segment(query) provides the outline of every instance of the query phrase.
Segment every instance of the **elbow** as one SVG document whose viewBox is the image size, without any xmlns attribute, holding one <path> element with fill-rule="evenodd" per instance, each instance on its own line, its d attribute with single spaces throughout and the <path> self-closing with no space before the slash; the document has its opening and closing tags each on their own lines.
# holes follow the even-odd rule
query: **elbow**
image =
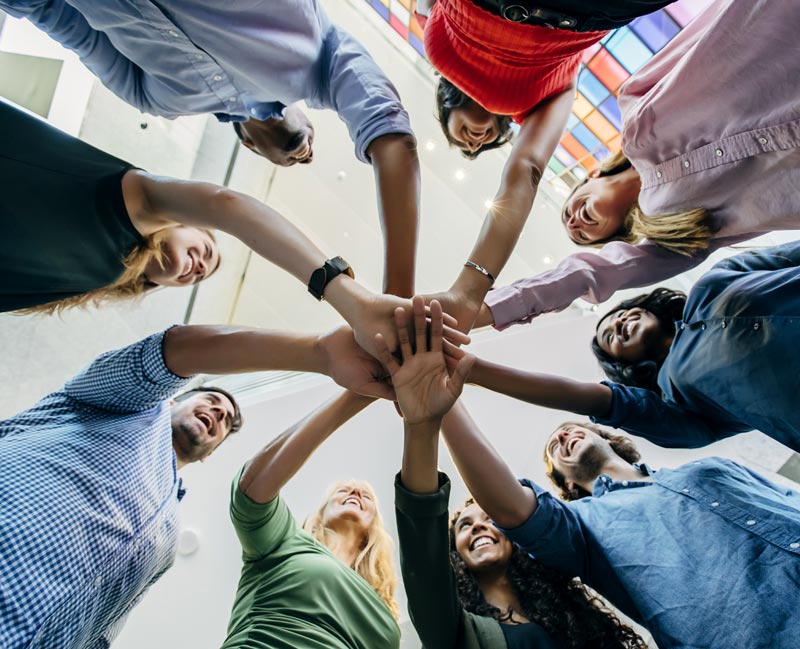
<svg viewBox="0 0 800 649">
<path fill-rule="evenodd" d="M 524 155 L 514 155 L 514 151 L 509 159 L 504 170 L 504 181 L 513 187 L 524 183 L 527 187 L 535 192 L 539 185 L 542 179 L 544 166 L 537 160 L 532 157 Z"/>
</svg>

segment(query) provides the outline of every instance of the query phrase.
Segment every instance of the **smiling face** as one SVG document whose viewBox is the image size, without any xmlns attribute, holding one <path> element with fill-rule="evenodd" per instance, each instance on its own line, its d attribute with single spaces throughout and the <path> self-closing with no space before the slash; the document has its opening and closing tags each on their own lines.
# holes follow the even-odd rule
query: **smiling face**
<svg viewBox="0 0 800 649">
<path fill-rule="evenodd" d="M 171 405 L 171 419 L 173 447 L 180 462 L 187 463 L 202 460 L 209 455 L 229 434 L 235 413 L 234 405 L 225 395 L 215 392 L 199 392 Z"/>
<path fill-rule="evenodd" d="M 625 363 L 634 363 L 644 360 L 661 361 L 666 357 L 673 339 L 672 333 L 665 332 L 660 321 L 653 313 L 639 307 L 628 309 L 622 309 L 608 314 L 598 325 L 596 335 L 596 342 L 605 353 L 615 360 Z"/>
<path fill-rule="evenodd" d="M 311 122 L 297 105 L 292 105 L 285 108 L 282 118 L 269 118 L 265 120 L 251 119 L 239 125 L 242 143 L 252 151 L 266 158 L 277 165 L 286 167 L 296 164 L 310 164 L 313 159 L 313 144 L 315 132 Z"/>
<path fill-rule="evenodd" d="M 175 226 L 167 229 L 162 239 L 162 250 L 164 255 L 161 264 L 154 258 L 147 264 L 144 274 L 148 281 L 161 286 L 187 286 L 203 280 L 215 272 L 220 262 L 220 255 L 216 241 L 208 231 L 188 226 Z"/>
<path fill-rule="evenodd" d="M 562 213 L 562 221 L 570 238 L 579 245 L 587 245 L 608 240 L 620 231 L 631 208 L 637 200 L 640 186 L 638 174 L 625 172 L 608 176 L 599 176 L 599 168 L 590 173 L 587 181 L 577 187 L 567 200 Z"/>
<path fill-rule="evenodd" d="M 375 496 L 372 490 L 365 482 L 342 482 L 335 487 L 328 499 L 322 513 L 322 525 L 327 528 L 333 528 L 342 523 L 355 524 L 362 528 L 365 532 L 369 530 L 376 516 Z"/>
<path fill-rule="evenodd" d="M 495 528 L 487 514 L 476 503 L 472 503 L 463 509 L 454 524 L 455 545 L 457 551 L 470 571 L 477 576 L 483 572 L 500 570 L 505 571 L 512 552 L 512 544 L 504 535 Z"/>
<path fill-rule="evenodd" d="M 501 134 L 498 116 L 493 114 L 486 110 L 474 101 L 470 100 L 464 106 L 452 109 L 447 119 L 446 127 L 451 143 L 468 153 L 475 153 L 483 147 L 496 141 Z"/>
<path fill-rule="evenodd" d="M 558 428 L 550 437 L 545 446 L 545 455 L 547 460 L 564 478 L 568 489 L 573 489 L 574 485 L 593 481 L 601 472 L 606 463 L 614 457 L 615 453 L 608 441 L 590 429 L 574 423 L 567 423 Z"/>
</svg>

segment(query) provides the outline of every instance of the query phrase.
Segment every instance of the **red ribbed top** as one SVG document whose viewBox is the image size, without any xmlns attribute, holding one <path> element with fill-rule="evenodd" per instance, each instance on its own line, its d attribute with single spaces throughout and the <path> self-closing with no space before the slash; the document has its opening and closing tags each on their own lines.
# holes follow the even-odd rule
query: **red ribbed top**
<svg viewBox="0 0 800 649">
<path fill-rule="evenodd" d="M 577 74 L 582 52 L 605 36 L 608 31 L 575 32 L 534 25 L 513 23 L 483 9 L 470 0 L 437 0 L 428 18 L 417 15 L 424 30 L 424 47 L 429 60 L 442 75 L 487 110 L 495 114 L 510 115 L 519 124 L 541 102 L 568 88 Z"/>
</svg>

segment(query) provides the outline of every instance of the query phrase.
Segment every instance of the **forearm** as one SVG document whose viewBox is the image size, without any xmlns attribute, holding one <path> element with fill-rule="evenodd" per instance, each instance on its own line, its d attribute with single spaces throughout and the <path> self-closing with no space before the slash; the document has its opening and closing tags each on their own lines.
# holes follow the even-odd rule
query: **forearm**
<svg viewBox="0 0 800 649">
<path fill-rule="evenodd" d="M 428 494 L 436 492 L 439 488 L 438 479 L 438 436 L 441 420 L 416 424 L 404 423 L 404 444 L 400 477 L 403 486 L 410 492 L 417 494 Z"/>
<path fill-rule="evenodd" d="M 211 183 L 179 180 L 153 176 L 137 169 L 125 174 L 122 182 L 123 196 L 133 223 L 144 234 L 175 223 L 197 227 L 218 229 L 233 235 L 259 255 L 290 273 L 304 285 L 308 284 L 312 272 L 323 264 L 327 257 L 294 225 L 273 209 L 252 197 Z"/>
<path fill-rule="evenodd" d="M 320 338 L 313 335 L 239 327 L 191 325 L 176 327 L 168 331 L 164 338 L 162 349 L 164 360 L 169 370 L 176 375 L 186 377 L 199 373 L 225 374 L 272 370 L 279 370 L 327 373 L 326 357 L 320 346 Z"/>
<path fill-rule="evenodd" d="M 401 134 L 391 134 L 377 137 L 367 149 L 375 175 L 379 212 L 384 239 L 384 292 L 404 297 L 412 297 L 414 290 L 415 264 L 420 204 L 420 171 L 415 142 L 412 136 Z"/>
<path fill-rule="evenodd" d="M 268 444 L 255 456 L 250 460 L 241 477 L 239 487 L 246 495 L 256 502 L 266 503 L 273 499 L 284 485 L 290 480 L 319 446 L 336 430 L 371 403 L 374 399 L 346 391 L 331 399 L 305 418 L 291 427 Z"/>
<path fill-rule="evenodd" d="M 587 416 L 606 417 L 611 411 L 612 395 L 611 389 L 601 383 L 584 383 L 562 377 L 520 370 L 477 359 L 470 373 L 469 382 L 516 399 L 544 407 L 560 410 L 564 410 Z"/>
<path fill-rule="evenodd" d="M 449 449 L 453 460 L 469 491 L 478 503 L 499 526 L 506 528 L 514 528 L 526 521 L 536 508 L 536 498 L 532 491 L 521 486 L 508 466 L 482 434 L 464 406 L 459 401 L 444 418 L 442 424 L 442 434 Z"/>
</svg>

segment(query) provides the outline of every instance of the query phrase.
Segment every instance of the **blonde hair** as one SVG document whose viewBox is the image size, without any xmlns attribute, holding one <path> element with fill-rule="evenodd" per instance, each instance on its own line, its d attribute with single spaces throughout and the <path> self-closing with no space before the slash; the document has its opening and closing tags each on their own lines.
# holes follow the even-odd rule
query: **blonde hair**
<svg viewBox="0 0 800 649">
<path fill-rule="evenodd" d="M 707 249 L 713 232 L 710 222 L 710 214 L 705 208 L 697 208 L 648 216 L 641 209 L 637 200 L 631 205 L 619 230 L 609 238 L 599 241 L 589 243 L 575 242 L 579 245 L 588 245 L 599 247 L 610 241 L 621 241 L 635 245 L 645 239 L 672 252 L 686 256 L 691 256 Z M 615 175 L 631 167 L 631 163 L 621 150 L 598 165 L 599 177 Z M 577 184 L 570 193 L 570 197 L 592 177 L 587 176 L 584 180 Z"/>
<path fill-rule="evenodd" d="M 135 247 L 122 261 L 125 270 L 119 278 L 112 284 L 81 294 L 55 301 L 18 310 L 14 312 L 21 315 L 32 314 L 41 314 L 50 315 L 62 313 L 64 310 L 76 307 L 84 308 L 90 305 L 97 306 L 101 303 L 119 301 L 134 298 L 157 286 L 147 280 L 144 273 L 151 261 L 155 260 L 162 269 L 164 266 L 165 244 L 172 227 L 168 227 L 159 230 L 145 237 L 143 242 Z M 213 232 L 204 228 L 196 228 L 208 234 L 215 241 Z"/>
<path fill-rule="evenodd" d="M 376 512 L 367 534 L 367 537 L 352 567 L 377 593 L 396 620 L 399 616 L 399 607 L 394 596 L 397 580 L 393 557 L 393 541 L 385 528 L 374 490 L 371 485 L 363 481 L 343 480 L 332 484 L 327 491 L 323 502 L 316 512 L 304 522 L 303 527 L 312 537 L 327 547 L 330 537 L 336 533 L 325 527 L 322 522 L 324 512 L 329 500 L 335 491 L 345 485 L 353 485 L 369 494 L 375 504 Z"/>
</svg>

